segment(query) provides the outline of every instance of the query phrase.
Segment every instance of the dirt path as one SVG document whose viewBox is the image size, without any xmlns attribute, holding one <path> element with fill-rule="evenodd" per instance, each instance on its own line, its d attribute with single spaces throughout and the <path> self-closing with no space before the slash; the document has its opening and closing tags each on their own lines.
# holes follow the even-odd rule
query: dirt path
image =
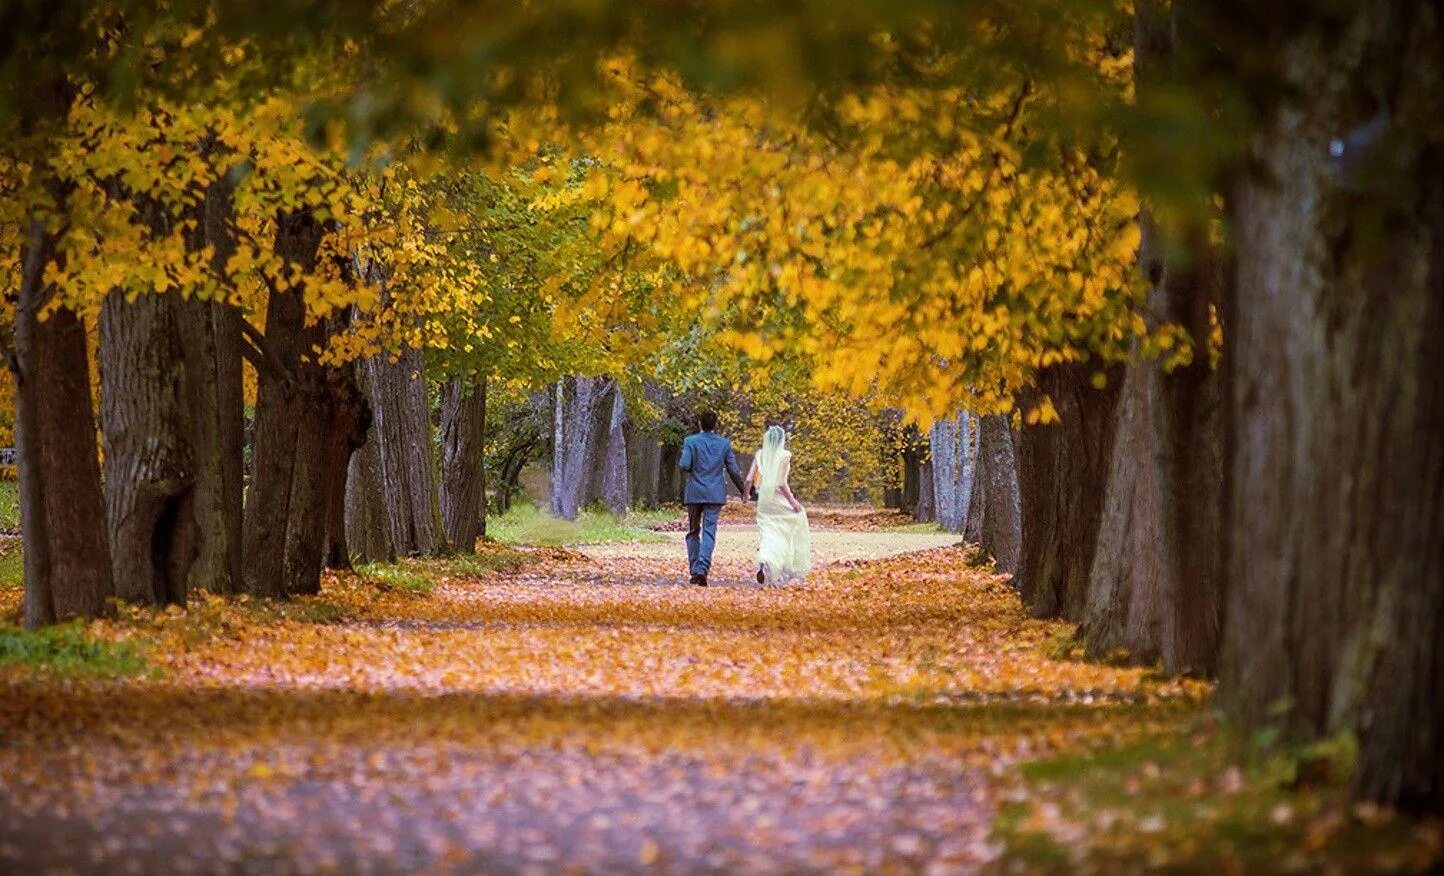
<svg viewBox="0 0 1444 876">
<path fill-rule="evenodd" d="M 828 530 L 813 530 L 812 537 L 814 563 L 819 566 L 842 561 L 875 560 L 915 551 L 952 546 L 961 543 L 960 536 L 944 533 L 882 532 Z M 662 542 L 606 544 L 583 546 L 578 550 L 597 559 L 633 559 L 669 562 L 684 570 L 686 553 L 683 532 L 660 533 L 667 540 Z M 758 534 L 755 527 L 746 525 L 722 525 L 719 530 L 714 562 L 728 570 L 727 583 L 733 578 L 747 579 L 747 570 L 739 573 L 737 569 L 749 566 L 758 546 Z"/>
<path fill-rule="evenodd" d="M 820 570 L 803 587 L 677 587 L 676 544 L 650 544 L 550 553 L 521 570 L 480 574 L 436 566 L 434 591 L 418 596 L 345 578 L 327 581 L 327 594 L 343 615 L 323 623 L 254 615 L 219 603 L 136 623 L 168 645 L 158 677 L 114 682 L 59 683 L 0 674 L 0 872 L 660 872 L 973 871 L 996 854 L 988 834 L 1002 776 L 1015 759 L 1131 721 L 1141 701 L 1184 697 L 1134 671 L 1046 660 L 1042 646 L 1060 628 L 1025 618 L 1005 583 L 965 566 L 963 551 L 947 548 Z M 936 545 L 937 536 L 835 533 L 820 539 L 823 556 L 856 558 Z M 718 577 L 745 582 L 750 550 L 741 535 L 728 532 Z"/>
</svg>

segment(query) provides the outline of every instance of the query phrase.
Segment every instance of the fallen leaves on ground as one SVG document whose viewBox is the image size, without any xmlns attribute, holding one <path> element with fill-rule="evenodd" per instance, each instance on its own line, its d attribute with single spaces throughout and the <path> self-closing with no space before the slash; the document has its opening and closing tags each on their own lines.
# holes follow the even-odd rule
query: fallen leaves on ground
<svg viewBox="0 0 1444 876">
<path fill-rule="evenodd" d="M 188 611 L 134 612 L 90 628 L 94 635 L 143 645 L 157 672 L 121 680 L 65 678 L 0 669 L 0 863 L 103 870 L 127 861 L 142 869 L 269 871 L 282 862 L 288 870 L 761 870 L 977 868 L 1000 852 L 989 832 L 1003 774 L 1020 759 L 1127 739 L 1196 714 L 1207 687 L 1192 681 L 1157 681 L 1141 670 L 1048 659 L 1044 645 L 1067 628 L 1026 618 L 1005 580 L 968 565 L 966 551 L 954 548 L 821 569 L 802 587 L 750 587 L 746 563 L 723 563 L 708 589 L 679 584 L 678 563 L 619 557 L 599 561 L 562 549 L 476 561 L 412 563 L 396 576 L 329 576 L 321 596 L 280 607 L 203 599 Z M 397 584 L 421 576 L 430 588 Z"/>
<path fill-rule="evenodd" d="M 1164 733 L 1153 727 L 1130 741 L 1052 755 L 1020 767 L 1021 779 L 1001 795 L 1006 802 L 996 831 L 1004 852 L 993 868 L 998 872 L 1068 871 L 1078 873 L 1163 872 L 1434 873 L 1444 866 L 1444 821 L 1411 819 L 1375 804 L 1349 801 L 1346 787 L 1353 746 L 1335 739 L 1300 749 L 1276 748 L 1267 753 L 1210 719 L 1196 717 Z"/>
</svg>

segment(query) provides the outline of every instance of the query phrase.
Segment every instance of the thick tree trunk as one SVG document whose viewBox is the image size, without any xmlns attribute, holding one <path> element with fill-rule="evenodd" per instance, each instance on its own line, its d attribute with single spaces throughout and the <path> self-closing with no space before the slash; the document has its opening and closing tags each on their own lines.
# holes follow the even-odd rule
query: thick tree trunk
<svg viewBox="0 0 1444 876">
<path fill-rule="evenodd" d="M 1019 434 L 1016 450 L 1022 512 L 1022 539 L 1017 580 L 1025 602 L 1037 617 L 1081 618 L 1101 519 L 1114 434 L 1118 375 L 1112 375 L 1107 389 L 1097 390 L 1090 388 L 1091 368 L 1083 363 L 1046 368 L 1039 374 L 1037 392 L 1051 398 L 1061 419 L 1057 423 L 1027 427 Z"/>
<path fill-rule="evenodd" d="M 900 507 L 916 517 L 916 511 L 919 505 L 921 482 L 921 465 L 924 457 L 922 439 L 916 427 L 910 424 L 903 429 L 901 437 L 902 447 L 900 454 L 903 474 L 900 502 Z"/>
<path fill-rule="evenodd" d="M 202 587 L 231 595 L 243 591 L 243 489 L 244 425 L 240 314 L 232 304 L 191 298 L 174 302 L 190 411 L 192 459 L 195 484 L 193 506 L 197 528 L 201 536 L 190 577 L 191 587 Z M 225 267 L 235 248 L 231 183 L 224 176 L 208 187 L 190 243 L 193 248 L 211 247 L 212 270 L 224 290 L 231 288 Z"/>
<path fill-rule="evenodd" d="M 253 440 L 253 476 L 245 511 L 246 590 L 255 596 L 283 598 L 287 595 L 287 533 L 293 520 L 292 498 L 298 460 L 298 442 L 303 425 L 308 432 L 322 427 L 316 421 L 303 419 L 307 414 L 301 360 L 306 335 L 304 306 L 301 289 L 294 287 L 270 290 L 264 338 L 264 362 L 257 370 L 258 381 Z M 304 273 L 313 272 L 323 229 L 309 212 L 278 216 L 276 251 Z"/>
<path fill-rule="evenodd" d="M 394 360 L 383 354 L 361 361 L 374 419 L 373 431 L 380 457 L 379 481 L 386 496 L 384 507 L 389 521 L 391 543 L 399 556 L 422 556 L 446 554 L 448 547 L 443 526 L 432 439 L 429 400 L 422 356 L 419 350 L 406 350 Z"/>
<path fill-rule="evenodd" d="M 177 301 L 164 295 L 143 295 L 128 303 L 121 293 L 112 293 L 104 302 L 100 318 L 101 418 L 106 465 L 104 490 L 116 593 L 122 599 L 143 604 L 186 604 L 192 567 L 204 537 L 196 521 L 196 489 L 191 402 L 192 392 L 183 358 Z M 204 337 L 192 337 L 194 346 L 204 347 Z"/>
<path fill-rule="evenodd" d="M 325 492 L 328 467 L 328 442 L 333 429 L 333 406 L 326 380 L 326 367 L 315 361 L 309 350 L 324 347 L 327 333 L 324 322 L 307 327 L 302 349 L 306 351 L 299 364 L 294 403 L 300 425 L 296 433 L 287 523 L 285 530 L 285 552 L 283 566 L 284 588 L 286 595 L 308 595 L 318 593 L 325 555 L 327 501 Z"/>
<path fill-rule="evenodd" d="M 662 445 L 661 441 L 628 424 L 625 429 L 625 444 L 628 454 L 628 479 L 631 489 L 630 499 L 633 506 L 641 508 L 655 508 L 661 504 L 661 479 Z"/>
<path fill-rule="evenodd" d="M 1082 629 L 1086 644 L 1094 654 L 1122 647 L 1146 662 L 1161 656 L 1166 672 L 1211 674 L 1215 668 L 1222 602 L 1222 433 L 1218 375 L 1209 359 L 1210 307 L 1218 305 L 1223 275 L 1206 233 L 1194 231 L 1186 259 L 1169 255 L 1146 211 L 1140 218 L 1143 233 L 1140 258 L 1151 285 L 1149 307 L 1151 323 L 1172 325 L 1187 331 L 1195 352 L 1191 362 L 1166 372 L 1157 361 L 1141 361 L 1129 366 L 1120 413 L 1120 440 L 1115 446 L 1099 548 L 1093 565 L 1088 609 Z M 1174 24 L 1170 7 L 1156 0 L 1136 4 L 1136 79 L 1142 95 L 1170 77 Z"/>
<path fill-rule="evenodd" d="M 325 540 L 324 563 L 327 568 L 348 570 L 352 568 L 350 547 L 347 536 L 348 480 L 354 456 L 366 444 L 373 418 L 370 406 L 356 379 L 355 363 L 326 369 L 326 380 L 330 406 L 330 422 L 326 440 L 323 492 L 325 507 Z"/>
<path fill-rule="evenodd" d="M 626 486 L 625 441 L 622 431 L 625 414 L 624 402 L 615 381 L 610 378 L 567 377 L 555 386 L 554 443 L 551 498 L 551 511 L 556 516 L 571 520 L 590 502 L 602 500 L 616 513 L 624 513 L 628 490 Z"/>
<path fill-rule="evenodd" d="M 612 387 L 610 412 L 605 425 L 605 437 L 597 463 L 597 494 L 605 506 L 617 517 L 627 514 L 631 494 L 626 436 L 626 412 L 625 401 L 619 385 L 614 381 Z"/>
<path fill-rule="evenodd" d="M 946 531 L 961 533 L 965 527 L 972 490 L 974 452 L 972 416 L 963 411 L 951 418 L 935 422 L 930 433 L 931 458 L 937 523 Z"/>
<path fill-rule="evenodd" d="M 1361 6 L 1358 19 L 1330 44 L 1318 39 L 1274 46 L 1296 101 L 1283 106 L 1250 146 L 1257 175 L 1243 182 L 1235 200 L 1238 277 L 1225 314 L 1232 368 L 1227 520 L 1229 594 L 1218 698 L 1248 728 L 1280 724 L 1293 739 L 1345 732 L 1358 739 L 1357 789 L 1362 795 L 1424 809 L 1444 809 L 1444 432 L 1444 332 L 1444 152 L 1435 132 L 1442 50 L 1436 9 L 1399 2 Z M 1357 104 L 1360 80 L 1396 82 L 1383 132 L 1372 137 L 1348 133 L 1349 126 L 1382 110 Z"/>
<path fill-rule="evenodd" d="M 663 503 L 681 503 L 683 485 L 678 466 L 681 450 L 680 443 L 671 443 L 664 441 L 660 449 L 659 476 L 659 494 Z"/>
<path fill-rule="evenodd" d="M 932 522 L 936 520 L 936 492 L 934 486 L 934 469 L 931 457 L 922 459 L 919 464 L 919 488 L 916 506 L 913 511 L 913 518 L 919 522 Z"/>
<path fill-rule="evenodd" d="M 386 500 L 382 479 L 382 463 L 378 430 L 372 427 L 365 441 L 351 458 L 345 486 L 345 524 L 347 544 L 350 553 L 363 563 L 394 562 L 397 557 L 385 504 Z M 358 362 L 358 376 L 365 376 Z M 362 379 L 362 391 L 369 396 Z"/>
<path fill-rule="evenodd" d="M 16 385 L 16 437 L 19 461 L 25 584 L 24 609 L 26 627 L 33 628 L 73 617 L 96 617 L 107 613 L 114 590 L 100 478 L 84 328 L 73 311 L 61 307 L 41 323 L 38 314 L 54 291 L 43 280 L 45 266 L 54 255 L 54 241 L 39 219 L 32 225 L 22 257 L 22 273 L 16 309 L 16 341 L 11 363 Z"/>
<path fill-rule="evenodd" d="M 1006 415 L 990 415 L 981 418 L 979 425 L 979 477 L 982 481 L 981 494 L 983 513 L 979 526 L 978 543 L 985 554 L 992 557 L 997 572 L 1013 575 L 1017 574 L 1022 541 L 1022 510 L 1015 452 L 1015 434 Z"/>
<path fill-rule="evenodd" d="M 1160 654 L 1160 628 L 1159 579 L 1163 575 L 1162 518 L 1158 470 L 1154 461 L 1153 422 L 1149 383 L 1157 362 L 1143 361 L 1128 366 L 1120 396 L 1117 432 L 1110 465 L 1096 552 L 1089 576 L 1087 599 L 1078 633 L 1089 655 L 1098 656 L 1122 649 L 1139 663 L 1152 663 Z"/>
<path fill-rule="evenodd" d="M 478 540 L 486 535 L 486 499 L 487 491 L 485 461 L 487 398 L 487 380 L 483 377 L 473 382 L 453 379 L 443 385 L 441 396 L 442 418 L 442 454 L 441 499 L 446 536 L 458 551 L 472 553 Z"/>
<path fill-rule="evenodd" d="M 240 385 L 238 337 L 222 337 L 222 332 L 233 329 L 218 322 L 226 316 L 221 305 L 193 299 L 167 301 L 174 314 L 184 383 L 192 480 L 192 513 L 199 538 L 196 545 L 197 554 L 189 575 L 190 588 L 207 588 L 222 593 L 236 593 L 241 587 L 241 504 Z"/>
<path fill-rule="evenodd" d="M 984 486 L 986 478 L 982 428 L 982 419 L 979 418 L 976 431 L 977 441 L 968 511 L 963 530 L 964 541 L 975 544 L 979 543 L 982 535 L 982 527 L 986 512 L 986 497 Z"/>
</svg>

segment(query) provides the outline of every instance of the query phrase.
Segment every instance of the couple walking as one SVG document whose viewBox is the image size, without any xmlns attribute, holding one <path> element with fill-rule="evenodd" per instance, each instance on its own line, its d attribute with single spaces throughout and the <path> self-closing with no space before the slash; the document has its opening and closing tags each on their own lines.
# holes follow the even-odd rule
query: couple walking
<svg viewBox="0 0 1444 876">
<path fill-rule="evenodd" d="M 713 411 L 702 411 L 696 420 L 700 431 L 684 439 L 679 465 L 685 476 L 684 499 L 688 512 L 687 549 L 692 585 L 707 586 L 721 508 L 727 502 L 724 471 L 747 502 L 750 486 L 756 499 L 756 519 L 760 540 L 756 559 L 758 584 L 782 584 L 804 577 L 810 569 L 810 534 L 805 511 L 787 484 L 793 455 L 786 449 L 786 434 L 780 426 L 770 426 L 744 480 L 730 441 L 716 433 L 717 417 Z"/>
</svg>

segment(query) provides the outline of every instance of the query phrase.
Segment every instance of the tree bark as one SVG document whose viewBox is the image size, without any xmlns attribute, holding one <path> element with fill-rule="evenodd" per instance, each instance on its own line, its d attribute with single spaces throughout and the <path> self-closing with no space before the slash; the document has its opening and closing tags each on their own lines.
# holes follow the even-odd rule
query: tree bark
<svg viewBox="0 0 1444 876">
<path fill-rule="evenodd" d="M 364 563 L 396 561 L 396 549 L 391 537 L 391 525 L 386 509 L 386 499 L 382 479 L 381 439 L 376 428 L 371 428 L 364 442 L 350 459 L 345 488 L 345 524 L 348 552 Z M 366 379 L 367 370 L 356 362 L 355 371 L 363 398 L 372 397 Z"/>
<path fill-rule="evenodd" d="M 993 559 L 995 569 L 1001 573 L 1017 575 L 1022 537 L 1022 514 L 1019 481 L 1015 456 L 1015 434 L 1006 415 L 990 415 L 981 418 L 979 426 L 979 477 L 982 481 L 981 493 L 983 513 L 979 526 L 978 542 L 984 553 Z"/>
<path fill-rule="evenodd" d="M 919 486 L 917 502 L 913 512 L 914 519 L 919 522 L 932 522 L 936 520 L 936 492 L 934 486 L 934 467 L 930 457 L 919 461 Z"/>
<path fill-rule="evenodd" d="M 1218 255 L 1201 225 L 1178 230 L 1188 247 L 1184 255 L 1170 255 L 1146 209 L 1139 217 L 1142 233 L 1140 260 L 1150 283 L 1147 314 L 1152 325 L 1166 324 L 1185 332 L 1194 352 L 1191 361 L 1167 371 L 1157 361 L 1139 361 L 1129 366 L 1120 413 L 1121 440 L 1115 447 L 1099 550 L 1093 565 L 1088 612 L 1082 631 L 1087 645 L 1095 654 L 1122 647 L 1146 662 L 1161 656 L 1166 672 L 1211 674 L 1215 671 L 1222 602 L 1222 431 L 1219 377 L 1209 357 L 1211 314 L 1219 303 L 1224 276 Z M 1171 6 L 1157 0 L 1135 4 L 1136 83 L 1143 100 L 1170 81 L 1175 27 Z"/>
<path fill-rule="evenodd" d="M 961 412 L 954 417 L 935 422 L 930 433 L 933 481 L 937 522 L 946 531 L 960 533 L 964 530 L 972 493 L 973 463 L 974 458 L 972 416 L 965 412 Z"/>
<path fill-rule="evenodd" d="M 328 463 L 328 442 L 333 429 L 333 406 L 326 379 L 326 367 L 315 360 L 312 350 L 324 348 L 327 333 L 324 321 L 305 328 L 296 389 L 293 398 L 299 426 L 296 432 L 284 546 L 283 585 L 286 596 L 316 594 L 319 590 L 325 555 L 327 501 L 325 492 Z"/>
<path fill-rule="evenodd" d="M 22 273 L 16 309 L 15 347 L 10 363 L 16 385 L 16 436 L 19 464 L 25 584 L 24 609 L 26 627 L 34 628 L 73 617 L 96 617 L 107 613 L 114 590 L 96 444 L 96 430 L 90 391 L 88 355 L 83 325 L 73 311 L 62 307 L 40 322 L 38 315 L 55 290 L 44 281 L 44 268 L 55 255 L 55 241 L 41 218 L 33 221 L 22 255 Z"/>
<path fill-rule="evenodd" d="M 1122 649 L 1139 663 L 1152 663 L 1160 655 L 1160 611 L 1159 582 L 1165 563 L 1161 542 L 1162 516 L 1158 469 L 1154 461 L 1153 422 L 1150 386 L 1152 361 L 1133 362 L 1126 370 L 1119 405 L 1117 432 L 1110 465 L 1096 552 L 1090 570 L 1086 603 L 1078 633 L 1088 654 L 1098 656 Z"/>
<path fill-rule="evenodd" d="M 487 384 L 485 376 L 473 382 L 454 379 L 443 384 L 441 396 L 442 418 L 442 459 L 441 500 L 446 536 L 459 552 L 473 553 L 478 539 L 485 536 L 487 495 L 485 456 L 487 401 Z"/>
<path fill-rule="evenodd" d="M 223 300 L 206 301 L 194 298 L 174 302 L 190 411 L 192 456 L 195 485 L 193 506 L 197 528 L 201 535 L 190 579 L 192 587 L 202 587 L 232 595 L 243 591 L 243 495 L 244 420 L 241 355 L 240 315 L 236 307 Z M 223 291 L 232 288 L 225 267 L 235 248 L 231 183 L 224 175 L 207 188 L 190 244 L 195 248 L 210 246 L 212 271 Z"/>
<path fill-rule="evenodd" d="M 373 416 L 368 402 L 357 381 L 355 363 L 326 368 L 326 382 L 330 405 L 330 419 L 326 445 L 323 490 L 325 506 L 325 540 L 324 563 L 326 568 L 348 570 L 352 568 L 350 547 L 347 536 L 348 480 L 354 456 L 366 444 L 372 426 Z"/>
<path fill-rule="evenodd" d="M 150 293 L 127 303 L 122 293 L 112 293 L 103 303 L 100 321 L 101 419 L 106 465 L 104 488 L 116 596 L 140 604 L 186 604 L 191 573 L 203 536 L 196 519 L 196 487 L 192 393 L 182 352 L 178 302 L 167 296 Z M 204 347 L 204 337 L 192 337 L 193 346 Z"/>
<path fill-rule="evenodd" d="M 681 450 L 680 444 L 663 441 L 660 450 L 659 475 L 659 494 L 663 503 L 681 503 L 683 486 L 678 466 Z"/>
<path fill-rule="evenodd" d="M 1036 617 L 1081 618 L 1101 519 L 1116 420 L 1117 376 L 1113 374 L 1106 389 L 1096 390 L 1089 387 L 1092 368 L 1080 362 L 1046 368 L 1038 375 L 1037 392 L 1051 398 L 1060 417 L 1059 423 L 1027 427 L 1019 433 L 1016 450 L 1022 512 L 1022 538 L 1017 579 L 1023 598 Z"/>
<path fill-rule="evenodd" d="M 626 413 L 625 400 L 619 384 L 612 382 L 610 412 L 605 425 L 605 440 L 602 445 L 597 467 L 599 478 L 597 490 L 600 499 L 613 515 L 620 517 L 627 513 L 631 497 L 626 436 Z"/>
<path fill-rule="evenodd" d="M 378 480 L 385 494 L 384 508 L 390 530 L 389 539 L 396 553 L 403 556 L 425 556 L 445 554 L 449 548 L 443 526 L 431 426 L 429 399 L 421 351 L 407 349 L 393 359 L 385 354 L 371 357 L 360 363 L 374 419 L 373 434 L 379 456 Z"/>
<path fill-rule="evenodd" d="M 264 337 L 264 364 L 256 370 L 258 381 L 253 443 L 253 477 L 245 512 L 246 590 L 254 596 L 280 598 L 287 596 L 287 533 L 293 520 L 293 488 L 298 460 L 298 442 L 303 423 L 309 432 L 321 427 L 313 420 L 307 421 L 300 361 L 306 336 L 304 306 L 301 289 L 295 286 L 270 291 Z M 280 215 L 277 222 L 276 251 L 306 275 L 314 270 L 323 227 L 308 211 Z"/>
<path fill-rule="evenodd" d="M 1233 380 L 1228 396 L 1227 621 L 1221 659 L 1219 700 L 1247 728 L 1277 725 L 1297 740 L 1348 732 L 1359 742 L 1355 789 L 1366 796 L 1421 809 L 1444 809 L 1444 434 L 1444 332 L 1444 155 L 1435 126 L 1442 51 L 1437 11 L 1422 4 L 1395 2 L 1359 6 L 1354 22 L 1328 41 L 1318 36 L 1270 43 L 1294 100 L 1280 106 L 1249 146 L 1256 174 L 1242 182 L 1235 198 L 1237 277 L 1225 313 Z M 1359 81 L 1392 81 L 1388 113 L 1363 101 Z M 1369 116 L 1385 120 L 1379 137 L 1356 136 L 1348 127 Z"/>
<path fill-rule="evenodd" d="M 621 431 L 625 416 L 624 402 L 615 381 L 610 378 L 568 377 L 558 382 L 555 389 L 554 445 L 551 496 L 551 511 L 556 516 L 574 521 L 582 507 L 593 501 L 602 500 L 616 513 L 624 513 L 627 493 L 625 467 L 625 441 Z"/>
<path fill-rule="evenodd" d="M 982 527 L 986 512 L 984 483 L 986 478 L 981 417 L 976 428 L 977 442 L 970 496 L 968 506 L 968 512 L 963 529 L 964 541 L 971 543 L 979 543 L 982 535 Z"/>
</svg>

